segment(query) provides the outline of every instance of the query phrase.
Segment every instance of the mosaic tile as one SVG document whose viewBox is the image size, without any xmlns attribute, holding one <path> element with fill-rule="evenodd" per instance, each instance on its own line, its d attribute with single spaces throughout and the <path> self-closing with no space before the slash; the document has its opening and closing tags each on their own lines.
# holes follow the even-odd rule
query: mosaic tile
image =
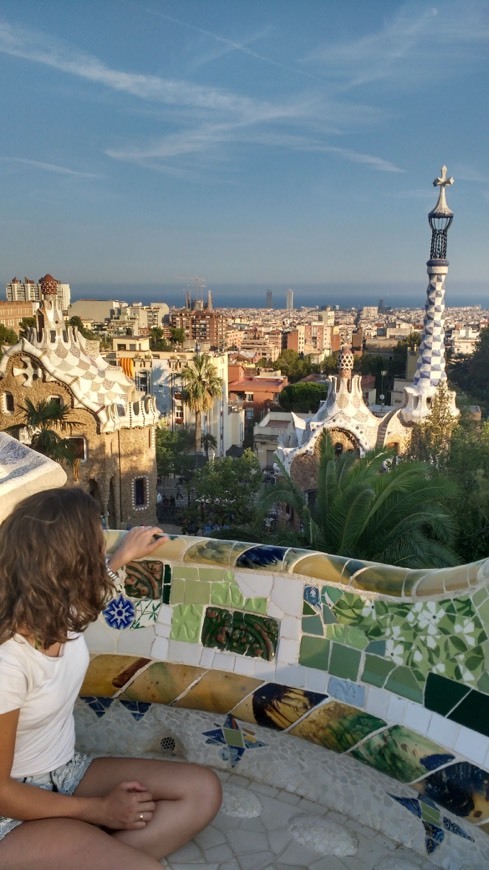
<svg viewBox="0 0 489 870">
<path fill-rule="evenodd" d="M 283 730 L 288 728 L 318 704 L 323 702 L 327 697 L 326 695 L 285 686 L 275 683 L 266 683 L 255 690 L 252 695 L 244 700 L 233 710 L 233 714 L 238 718 L 255 724 L 276 730 Z"/>
<path fill-rule="evenodd" d="M 361 677 L 362 681 L 381 688 L 384 686 L 389 675 L 395 667 L 393 663 L 375 655 L 371 655 L 367 653 L 365 656 L 365 663 Z"/>
<path fill-rule="evenodd" d="M 211 589 L 210 603 L 214 605 L 223 606 L 243 608 L 245 599 L 236 583 L 227 581 L 229 582 L 213 582 Z"/>
<path fill-rule="evenodd" d="M 181 566 L 176 565 L 172 567 L 173 578 L 180 580 L 199 580 L 199 568 L 196 566 L 187 565 Z"/>
<path fill-rule="evenodd" d="M 299 664 L 312 668 L 317 668 L 326 672 L 329 666 L 330 642 L 324 639 L 306 636 L 303 636 L 300 643 Z"/>
<path fill-rule="evenodd" d="M 80 691 L 80 695 L 110 697 L 117 693 L 123 686 L 152 660 L 148 658 L 126 655 L 100 654 L 91 659 Z"/>
<path fill-rule="evenodd" d="M 358 650 L 363 650 L 367 647 L 369 642 L 367 636 L 358 628 L 346 625 L 341 625 L 337 624 L 329 624 L 324 627 L 324 635 L 329 640 L 334 640 L 340 643 Z"/>
<path fill-rule="evenodd" d="M 157 620 L 162 601 L 146 600 L 140 600 L 135 602 L 135 609 L 134 620 L 131 626 L 131 630 L 140 629 L 153 625 Z"/>
<path fill-rule="evenodd" d="M 171 587 L 170 602 L 172 605 L 183 604 L 185 600 L 186 580 L 180 577 L 176 576 L 175 571 Z"/>
<path fill-rule="evenodd" d="M 444 748 L 424 737 L 402 726 L 393 726 L 369 738 L 350 752 L 356 759 L 360 760 L 402 782 L 410 783 L 425 775 L 427 771 L 435 770 L 453 760 L 455 756 L 444 751 Z"/>
<path fill-rule="evenodd" d="M 332 643 L 329 664 L 329 669 L 330 673 L 336 676 L 356 681 L 358 677 L 359 667 L 360 667 L 361 655 L 360 651 L 343 645 L 338 643 Z"/>
<path fill-rule="evenodd" d="M 373 732 L 386 727 L 385 721 L 339 702 L 332 701 L 312 710 L 310 714 L 290 730 L 290 733 L 338 752 L 346 752 Z"/>
<path fill-rule="evenodd" d="M 203 608 L 190 604 L 178 604 L 173 609 L 172 622 L 170 635 L 170 639 L 190 643 L 197 643 L 200 639 L 200 634 L 203 612 Z"/>
<path fill-rule="evenodd" d="M 122 706 L 128 710 L 136 721 L 140 721 L 151 707 L 152 706 L 148 703 L 136 701 L 132 701 L 125 699 L 121 698 L 119 702 Z"/>
<path fill-rule="evenodd" d="M 304 616 L 302 620 L 302 630 L 304 634 L 314 635 L 317 636 L 324 637 L 324 624 L 322 620 L 319 616 L 315 615 L 313 616 Z"/>
<path fill-rule="evenodd" d="M 481 821 L 489 818 L 489 773 L 467 762 L 458 762 L 437 771 L 415 785 L 418 789 L 453 814 L 464 817 L 472 821 Z"/>
<path fill-rule="evenodd" d="M 332 557 L 328 555 L 319 553 L 308 553 L 298 560 L 294 567 L 294 573 L 309 577 L 326 581 L 332 583 L 349 584 L 349 575 L 345 573 L 345 565 L 347 561 L 345 558 L 337 557 Z"/>
<path fill-rule="evenodd" d="M 213 670 L 202 674 L 199 680 L 191 686 L 180 700 L 175 701 L 175 706 L 212 712 L 220 713 L 237 712 L 233 709 L 238 705 L 261 685 L 261 681 L 253 678 L 222 671 Z M 246 716 L 238 717 L 248 720 Z"/>
<path fill-rule="evenodd" d="M 163 581 L 162 600 L 164 604 L 169 604 L 171 596 L 172 574 L 172 570 L 170 565 L 165 564 L 164 568 Z"/>
<path fill-rule="evenodd" d="M 266 598 L 260 598 L 256 597 L 254 598 L 247 598 L 244 600 L 243 609 L 255 613 L 266 614 L 267 610 L 267 605 L 268 603 Z"/>
<path fill-rule="evenodd" d="M 186 551 L 183 558 L 184 562 L 196 563 L 205 565 L 208 564 L 229 566 L 234 564 L 233 549 L 234 551 L 234 542 L 206 539 L 208 540 L 202 540 L 190 546 Z"/>
<path fill-rule="evenodd" d="M 212 584 L 206 581 L 198 580 L 187 580 L 185 587 L 185 595 L 184 600 L 186 604 L 205 605 L 209 604 L 211 600 L 211 594 Z"/>
<path fill-rule="evenodd" d="M 194 538 L 187 536 L 170 536 L 153 552 L 152 556 L 159 557 L 166 563 L 171 563 L 173 564 L 182 560 L 187 549 L 191 545 L 195 542 Z"/>
<path fill-rule="evenodd" d="M 201 566 L 198 570 L 200 581 L 206 581 L 215 584 L 220 582 L 235 583 L 234 572 L 226 568 L 217 566 L 213 567 Z"/>
<path fill-rule="evenodd" d="M 275 619 L 254 614 L 248 614 L 237 611 L 229 611 L 212 607 L 206 609 L 202 631 L 202 642 L 203 646 L 234 652 L 240 655 L 261 658 L 270 662 L 275 655 L 278 642 L 279 624 Z"/>
<path fill-rule="evenodd" d="M 328 684 L 328 693 L 337 700 L 343 701 L 359 708 L 365 707 L 365 688 L 353 682 L 335 677 L 331 677 Z"/>
<path fill-rule="evenodd" d="M 470 688 L 462 685 L 437 674 L 429 674 L 425 689 L 425 707 L 446 717 L 460 702 L 470 692 Z"/>
<path fill-rule="evenodd" d="M 163 583 L 164 563 L 158 560 L 146 560 L 129 562 L 125 567 L 125 580 L 124 582 L 126 594 L 133 598 L 145 598 L 161 600 Z"/>
<path fill-rule="evenodd" d="M 258 740 L 254 732 L 246 727 L 243 729 L 233 716 L 228 715 L 223 726 L 216 725 L 214 730 L 203 732 L 203 736 L 207 738 L 206 743 L 224 747 L 221 753 L 222 759 L 230 761 L 231 768 L 235 767 L 241 759 L 247 750 L 259 749 L 266 748 L 266 744 Z"/>
<path fill-rule="evenodd" d="M 408 698 L 417 703 L 422 704 L 424 699 L 423 691 L 419 683 L 410 669 L 405 667 L 396 667 L 390 674 L 385 684 L 385 688 L 395 694 Z"/>
<path fill-rule="evenodd" d="M 355 588 L 370 592 L 387 595 L 400 596 L 403 594 L 403 587 L 406 574 L 406 569 L 385 565 L 363 565 L 361 569 L 353 574 L 350 585 Z"/>
<path fill-rule="evenodd" d="M 282 568 L 284 556 L 287 548 L 267 545 L 257 545 L 248 549 L 239 555 L 235 563 L 235 568 L 242 568 L 259 569 L 263 571 L 278 571 Z"/>
<path fill-rule="evenodd" d="M 103 697 L 81 696 L 82 701 L 86 703 L 93 711 L 99 719 L 104 716 L 107 711 L 111 706 L 113 702 L 113 699 Z"/>
<path fill-rule="evenodd" d="M 121 698 L 136 701 L 163 704 L 170 704 L 178 698 L 197 680 L 207 672 L 203 669 L 186 665 L 169 664 L 159 661 L 155 661 L 142 673 L 133 680 L 129 685 L 125 686 Z"/>
<path fill-rule="evenodd" d="M 304 558 L 305 555 L 310 555 L 308 550 L 296 548 L 290 548 L 286 550 L 283 560 L 283 571 L 290 573 L 302 573 L 296 571 L 296 566 L 300 559 Z"/>
<path fill-rule="evenodd" d="M 342 590 L 336 587 L 323 586 L 321 590 L 321 601 L 329 607 L 333 607 L 339 599 L 340 600 L 344 593 Z"/>
<path fill-rule="evenodd" d="M 489 696 L 483 694 L 477 691 L 473 690 L 466 695 L 454 709 L 447 714 L 449 719 L 460 724 L 489 737 Z"/>
</svg>

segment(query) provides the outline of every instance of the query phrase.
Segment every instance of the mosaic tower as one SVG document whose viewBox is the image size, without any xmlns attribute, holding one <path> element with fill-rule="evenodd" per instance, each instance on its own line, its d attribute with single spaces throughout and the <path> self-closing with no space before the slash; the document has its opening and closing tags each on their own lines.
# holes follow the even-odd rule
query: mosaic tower
<svg viewBox="0 0 489 870">
<path fill-rule="evenodd" d="M 445 359 L 445 334 L 444 321 L 445 299 L 445 279 L 448 272 L 449 262 L 446 258 L 447 246 L 447 234 L 453 220 L 453 213 L 446 203 L 446 188 L 454 183 L 453 177 L 447 177 L 447 167 L 443 166 L 439 175 L 432 184 L 440 189 L 436 207 L 429 213 L 428 218 L 432 233 L 431 239 L 430 258 L 427 262 L 427 270 L 429 278 L 422 337 L 416 369 L 412 385 L 405 390 L 406 402 L 400 413 L 404 423 L 418 423 L 429 415 L 433 397 L 439 385 L 446 382 Z M 455 393 L 449 393 L 450 413 L 456 417 L 459 412 L 455 405 Z"/>
</svg>

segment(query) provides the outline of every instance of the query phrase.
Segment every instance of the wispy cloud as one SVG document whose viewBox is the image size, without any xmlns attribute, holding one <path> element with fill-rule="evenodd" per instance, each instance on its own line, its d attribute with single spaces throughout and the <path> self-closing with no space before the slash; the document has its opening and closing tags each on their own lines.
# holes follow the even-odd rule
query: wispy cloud
<svg viewBox="0 0 489 870">
<path fill-rule="evenodd" d="M 9 164 L 19 164 L 31 167 L 43 171 L 64 175 L 85 178 L 101 178 L 101 174 L 72 169 L 68 167 L 41 161 L 13 156 L 2 156 L 0 159 L 1 162 Z"/>
<path fill-rule="evenodd" d="M 463 4 L 455 0 L 447 0 L 439 8 L 418 2 L 405 3 L 393 14 L 388 17 L 379 31 L 341 42 L 326 43 L 310 53 L 307 58 L 313 68 L 350 87 L 383 81 L 393 87 L 405 84 L 427 83 L 429 75 L 431 83 L 452 73 L 460 75 L 460 60 L 470 61 L 472 65 L 480 61 L 487 63 L 487 46 L 489 42 L 489 8 L 486 0 L 469 0 Z"/>
</svg>

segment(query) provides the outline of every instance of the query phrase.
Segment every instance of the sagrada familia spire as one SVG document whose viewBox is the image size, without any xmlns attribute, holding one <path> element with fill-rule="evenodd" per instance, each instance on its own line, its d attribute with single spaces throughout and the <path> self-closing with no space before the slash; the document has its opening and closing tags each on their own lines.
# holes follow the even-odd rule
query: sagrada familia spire
<svg viewBox="0 0 489 870">
<path fill-rule="evenodd" d="M 432 400 L 439 385 L 446 382 L 444 313 L 445 307 L 445 279 L 448 272 L 449 262 L 446 258 L 447 248 L 447 234 L 453 220 L 453 214 L 446 202 L 446 188 L 454 183 L 454 177 L 447 177 L 447 167 L 443 166 L 439 177 L 434 180 L 433 185 L 439 187 L 439 196 L 435 208 L 429 213 L 428 218 L 432 232 L 430 258 L 427 262 L 427 268 L 429 279 L 422 336 L 416 370 L 411 387 L 405 389 L 406 402 L 400 413 L 404 423 L 416 423 L 422 421 L 429 413 Z M 460 413 L 455 404 L 455 393 L 449 392 L 450 412 L 454 417 Z"/>
</svg>

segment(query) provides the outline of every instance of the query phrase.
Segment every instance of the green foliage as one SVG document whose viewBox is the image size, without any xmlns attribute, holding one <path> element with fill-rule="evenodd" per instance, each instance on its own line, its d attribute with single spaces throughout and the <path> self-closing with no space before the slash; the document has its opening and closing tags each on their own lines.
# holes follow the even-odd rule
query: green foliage
<svg viewBox="0 0 489 870">
<path fill-rule="evenodd" d="M 439 475 L 431 465 L 419 462 L 394 462 L 394 456 L 385 451 L 373 451 L 360 458 L 348 452 L 335 459 L 332 441 L 326 433 L 322 437 L 316 501 L 309 505 L 288 474 L 284 474 L 277 486 L 263 499 L 268 508 L 273 504 L 288 504 L 300 520 L 303 545 L 329 553 L 365 560 L 412 567 L 438 567 L 458 563 L 457 555 L 450 545 L 455 541 L 456 523 L 446 505 L 456 497 L 457 487 L 445 476 Z M 385 470 L 388 458 L 391 462 L 390 470 Z"/>
<path fill-rule="evenodd" d="M 156 428 L 156 452 L 157 474 L 164 478 L 169 477 L 174 474 L 187 477 L 195 465 L 195 458 L 188 455 L 194 446 L 194 430 L 179 427 L 174 431 L 164 428 Z"/>
<path fill-rule="evenodd" d="M 318 410 L 321 400 L 326 398 L 328 385 L 324 383 L 306 382 L 300 382 L 292 384 L 288 384 L 279 395 L 279 403 L 283 410 L 307 413 L 309 411 L 314 413 Z"/>
<path fill-rule="evenodd" d="M 19 324 L 19 338 L 26 337 L 29 329 L 36 326 L 36 318 L 33 316 L 27 317 L 22 318 Z"/>
<path fill-rule="evenodd" d="M 80 317 L 74 314 L 69 320 L 70 325 L 77 328 L 78 332 L 85 338 L 91 340 L 95 339 L 98 340 L 99 336 L 94 332 L 85 328 L 82 321 Z"/>
<path fill-rule="evenodd" d="M 173 346 L 178 345 L 183 345 L 185 338 L 185 332 L 183 328 L 171 327 L 170 330 L 170 341 Z"/>
<path fill-rule="evenodd" d="M 216 399 L 222 397 L 223 381 L 218 375 L 217 369 L 208 354 L 201 354 L 197 353 L 181 372 L 182 381 L 184 385 L 183 399 L 185 403 L 195 414 L 195 453 L 200 452 L 202 431 L 201 424 L 202 413 L 211 409 Z"/>
<path fill-rule="evenodd" d="M 319 365 L 312 364 L 309 357 L 305 357 L 294 350 L 288 349 L 282 351 L 278 358 L 274 362 L 274 367 L 279 370 L 293 383 L 314 372 L 319 372 Z"/>
<path fill-rule="evenodd" d="M 246 524 L 253 512 L 257 494 L 261 487 L 262 476 L 257 458 L 252 450 L 245 450 L 240 458 L 217 458 L 197 471 L 192 482 L 195 495 L 192 505 L 185 511 L 184 525 L 198 527 L 204 525 L 226 527 L 233 527 Z"/>
<path fill-rule="evenodd" d="M 160 327 L 152 327 L 150 333 L 150 350 L 155 351 L 168 351 L 172 349 L 171 345 L 164 337 L 163 329 Z"/>
<path fill-rule="evenodd" d="M 19 425 L 26 426 L 31 440 L 30 445 L 33 449 L 59 463 L 73 465 L 76 455 L 75 450 L 71 442 L 60 435 L 57 430 L 65 430 L 78 425 L 77 421 L 70 420 L 71 410 L 70 406 L 55 399 L 40 400 L 35 404 L 27 397 L 24 406 L 20 406 L 22 417 L 15 427 L 18 429 Z"/>
<path fill-rule="evenodd" d="M 456 504 L 456 511 L 458 519 L 458 527 L 457 550 L 463 562 L 469 562 L 484 558 L 489 554 L 489 423 L 472 420 L 463 416 L 453 432 L 446 467 L 446 474 L 458 484 L 459 494 Z"/>
<path fill-rule="evenodd" d="M 489 327 L 481 330 L 475 351 L 471 356 L 453 358 L 450 363 L 449 370 L 449 377 L 457 387 L 467 393 L 474 403 L 482 406 L 486 412 L 489 412 L 489 381 L 487 375 L 489 364 Z"/>
<path fill-rule="evenodd" d="M 0 323 L 0 344 L 12 345 L 17 343 L 18 337 L 14 330 L 8 328 L 4 325 Z"/>
<path fill-rule="evenodd" d="M 441 382 L 433 398 L 430 413 L 424 422 L 414 425 L 408 454 L 409 458 L 431 463 L 441 469 L 446 467 L 449 459 L 451 440 L 453 431 L 457 424 L 457 420 L 450 412 L 449 388 L 445 382 Z"/>
</svg>

